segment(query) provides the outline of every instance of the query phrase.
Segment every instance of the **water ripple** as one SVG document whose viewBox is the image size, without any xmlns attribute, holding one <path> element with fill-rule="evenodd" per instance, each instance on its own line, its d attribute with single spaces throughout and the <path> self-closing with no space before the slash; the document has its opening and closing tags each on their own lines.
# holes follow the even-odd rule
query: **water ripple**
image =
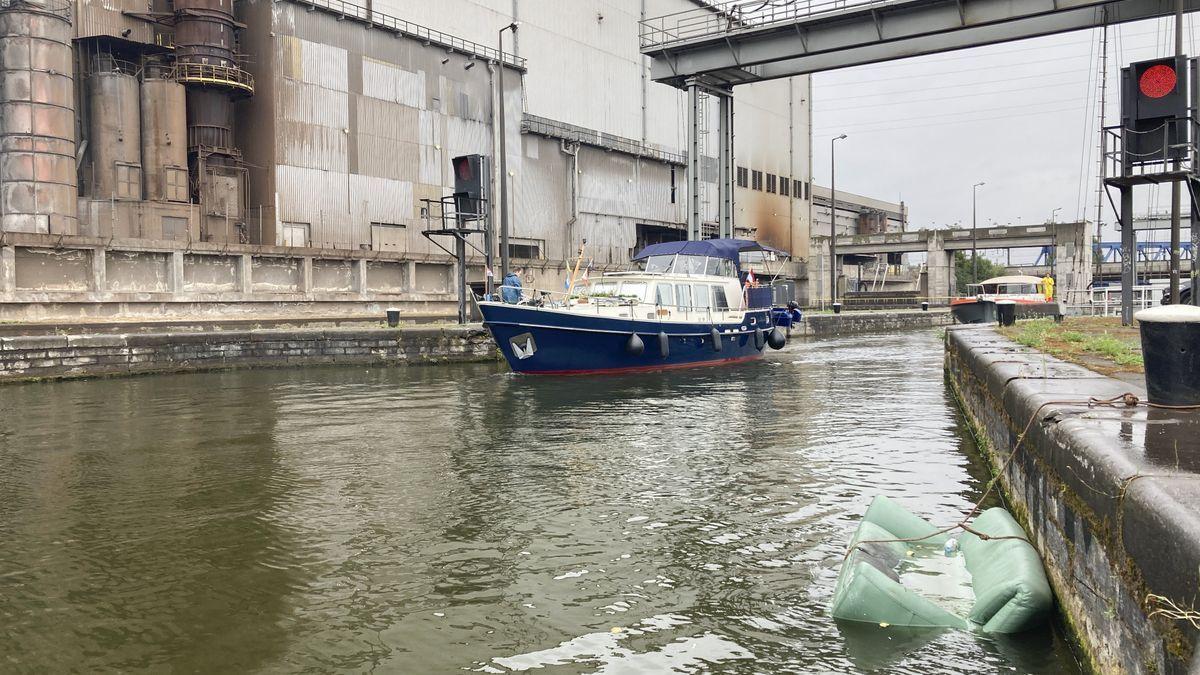
<svg viewBox="0 0 1200 675">
<path fill-rule="evenodd" d="M 482 672 L 918 672 L 922 673 L 1071 672 L 1076 669 L 1057 632 L 998 641 L 956 632 L 910 635 L 836 624 L 826 613 L 846 541 L 872 497 L 885 493 L 942 522 L 977 498 L 983 472 L 943 390 L 940 344 L 933 332 L 796 343 L 761 364 L 607 379 L 515 377 L 494 366 L 317 369 L 220 373 L 16 386 L 0 388 L 0 573 L 0 668 L 19 671 L 88 670 Z"/>
</svg>

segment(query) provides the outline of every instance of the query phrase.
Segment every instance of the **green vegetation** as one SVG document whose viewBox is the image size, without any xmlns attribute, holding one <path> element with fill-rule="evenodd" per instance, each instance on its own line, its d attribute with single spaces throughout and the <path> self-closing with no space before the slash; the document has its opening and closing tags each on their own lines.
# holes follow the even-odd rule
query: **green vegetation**
<svg viewBox="0 0 1200 675">
<path fill-rule="evenodd" d="M 955 276 L 958 292 L 965 295 L 968 284 L 975 283 L 972 279 L 973 272 L 972 257 L 967 253 L 959 251 L 954 254 Z M 981 256 L 978 256 L 978 282 L 989 278 L 1005 275 L 1007 267 L 993 262 Z"/>
<path fill-rule="evenodd" d="M 1086 317 L 1064 319 L 1063 324 L 1056 324 L 1050 319 L 1020 321 L 1015 326 L 1002 329 L 1003 333 L 1021 344 L 1047 353 L 1055 357 L 1079 364 L 1106 374 L 1117 372 L 1143 372 L 1143 364 L 1139 335 L 1136 329 L 1121 326 L 1118 319 Z"/>
</svg>

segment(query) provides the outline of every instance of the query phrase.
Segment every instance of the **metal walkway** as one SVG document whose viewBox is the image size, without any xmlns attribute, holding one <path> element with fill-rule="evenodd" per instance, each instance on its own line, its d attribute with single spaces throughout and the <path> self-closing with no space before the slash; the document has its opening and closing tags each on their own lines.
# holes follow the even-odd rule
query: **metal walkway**
<svg viewBox="0 0 1200 675">
<path fill-rule="evenodd" d="M 1174 0 L 851 0 L 793 1 L 735 0 L 641 21 L 640 32 L 642 53 L 652 57 L 651 78 L 683 89 L 690 80 L 721 87 L 1011 41 L 1174 14 Z M 1184 12 L 1200 11 L 1200 0 L 1184 0 Z"/>
</svg>

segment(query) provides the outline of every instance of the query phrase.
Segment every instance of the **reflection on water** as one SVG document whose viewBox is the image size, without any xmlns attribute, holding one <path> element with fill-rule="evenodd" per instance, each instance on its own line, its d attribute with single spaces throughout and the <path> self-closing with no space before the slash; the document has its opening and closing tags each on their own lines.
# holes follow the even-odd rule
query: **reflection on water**
<svg viewBox="0 0 1200 675">
<path fill-rule="evenodd" d="M 827 611 L 844 547 L 871 498 L 880 492 L 941 523 L 975 500 L 985 471 L 971 453 L 943 388 L 940 342 L 932 332 L 802 343 L 745 366 L 625 377 L 541 378 L 512 376 L 497 366 L 252 371 L 0 387 L 0 621 L 0 667 L 7 669 L 92 669 L 280 672 L 377 669 L 383 672 L 856 672 L 1073 672 L 1077 670 L 1056 630 L 997 640 L 954 631 L 916 634 L 833 622 Z"/>
</svg>

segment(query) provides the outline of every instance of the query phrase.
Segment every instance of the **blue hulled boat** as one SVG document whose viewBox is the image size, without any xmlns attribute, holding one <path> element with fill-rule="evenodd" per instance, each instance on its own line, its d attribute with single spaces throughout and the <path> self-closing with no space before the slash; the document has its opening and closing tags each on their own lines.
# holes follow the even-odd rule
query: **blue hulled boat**
<svg viewBox="0 0 1200 675">
<path fill-rule="evenodd" d="M 743 262 L 773 260 L 785 254 L 750 240 L 716 239 L 700 241 L 672 242 L 650 245 L 633 258 L 643 267 L 640 271 L 611 273 L 584 282 L 576 292 L 558 293 L 504 287 L 511 301 L 485 300 L 478 303 L 486 325 L 514 372 L 537 374 L 571 374 L 649 371 L 746 361 L 760 357 L 767 346 L 781 349 L 787 338 L 771 321 L 772 288 L 753 283 L 753 274 L 743 273 Z"/>
</svg>

